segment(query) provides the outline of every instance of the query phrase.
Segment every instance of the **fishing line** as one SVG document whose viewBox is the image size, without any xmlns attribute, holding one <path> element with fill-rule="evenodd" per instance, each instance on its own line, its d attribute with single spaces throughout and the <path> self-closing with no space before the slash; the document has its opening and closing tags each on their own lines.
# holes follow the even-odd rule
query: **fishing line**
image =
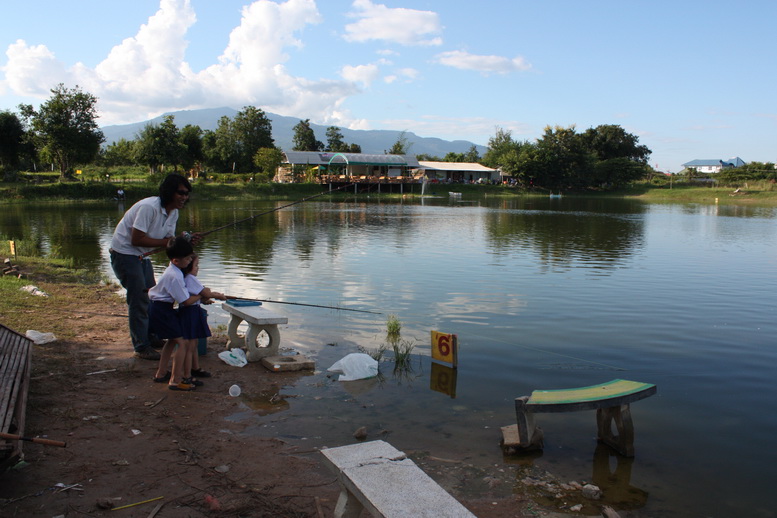
<svg viewBox="0 0 777 518">
<path fill-rule="evenodd" d="M 302 303 L 265 299 L 261 299 L 241 297 L 226 295 L 227 300 L 231 300 L 274 303 L 311 307 L 337 310 L 342 311 L 347 311 L 380 315 L 383 314 L 379 312 L 366 310 L 356 309 L 334 306 L 321 305 Z"/>
</svg>

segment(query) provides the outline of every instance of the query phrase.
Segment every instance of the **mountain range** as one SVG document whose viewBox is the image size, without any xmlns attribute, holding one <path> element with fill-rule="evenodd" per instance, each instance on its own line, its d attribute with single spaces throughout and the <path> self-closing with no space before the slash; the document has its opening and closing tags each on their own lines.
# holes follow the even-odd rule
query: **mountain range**
<svg viewBox="0 0 777 518">
<path fill-rule="evenodd" d="M 105 126 L 101 128 L 106 138 L 105 146 L 122 139 L 133 140 L 147 124 L 160 124 L 166 115 L 173 115 L 176 126 L 180 129 L 189 124 L 198 126 L 204 130 L 215 130 L 221 117 L 233 118 L 239 111 L 227 107 L 169 112 L 152 119 L 130 124 Z M 462 140 L 449 141 L 437 138 L 421 137 L 406 130 L 404 135 L 409 145 L 409 154 L 415 155 L 424 154 L 443 158 L 448 152 L 465 153 L 474 145 L 481 156 L 486 152 L 487 147 Z M 397 140 L 403 131 L 396 130 L 352 130 L 345 128 L 340 128 L 345 143 L 359 145 L 365 154 L 384 154 Z M 272 122 L 272 135 L 276 145 L 285 151 L 293 148 L 294 127 L 301 119 L 265 112 L 266 117 Z M 318 125 L 311 122 L 310 125 L 319 141 L 326 142 L 326 130 L 328 126 Z"/>
</svg>

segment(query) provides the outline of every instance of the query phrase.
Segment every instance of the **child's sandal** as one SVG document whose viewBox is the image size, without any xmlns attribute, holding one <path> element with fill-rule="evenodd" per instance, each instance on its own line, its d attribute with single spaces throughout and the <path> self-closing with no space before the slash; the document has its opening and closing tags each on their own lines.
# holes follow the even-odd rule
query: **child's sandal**
<svg viewBox="0 0 777 518">
<path fill-rule="evenodd" d="M 164 376 L 160 377 L 154 377 L 152 382 L 159 383 L 169 382 L 169 381 L 171 377 L 171 373 L 172 372 L 168 371 L 167 372 Z"/>
<path fill-rule="evenodd" d="M 195 389 L 195 386 L 192 384 L 188 384 L 184 382 L 180 382 L 182 383 L 168 385 L 168 389 L 170 390 L 177 391 L 191 391 Z"/>
<path fill-rule="evenodd" d="M 184 378 L 182 383 L 189 384 L 195 386 L 203 386 L 203 382 L 195 379 L 189 378 Z"/>
</svg>

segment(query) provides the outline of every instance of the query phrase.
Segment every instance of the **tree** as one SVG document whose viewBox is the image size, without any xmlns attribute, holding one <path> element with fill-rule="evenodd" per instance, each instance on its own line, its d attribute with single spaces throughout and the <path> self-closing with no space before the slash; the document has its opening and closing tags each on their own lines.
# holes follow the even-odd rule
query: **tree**
<svg viewBox="0 0 777 518">
<path fill-rule="evenodd" d="M 298 151 L 320 151 L 324 149 L 324 145 L 320 141 L 316 140 L 315 134 L 310 125 L 310 120 L 307 119 L 303 121 L 301 120 L 298 124 L 294 126 L 293 145 L 294 143 L 293 150 Z M 329 135 L 329 131 L 327 131 L 327 135 Z"/>
<path fill-rule="evenodd" d="M 135 149 L 136 141 L 131 141 L 124 138 L 110 144 L 100 153 L 100 159 L 103 164 L 107 166 L 115 166 L 132 165 L 136 163 L 136 156 Z"/>
<path fill-rule="evenodd" d="M 166 164 L 173 165 L 176 171 L 183 160 L 186 152 L 186 147 L 181 139 L 179 130 L 175 124 L 173 115 L 166 115 L 162 123 L 158 127 L 148 123 L 138 136 L 135 151 L 135 156 L 138 162 L 148 165 L 151 174 L 155 174 Z"/>
<path fill-rule="evenodd" d="M 262 148 L 258 150 L 254 157 L 254 163 L 261 171 L 269 182 L 274 177 L 278 167 L 282 164 L 284 159 L 283 154 L 280 149 L 274 148 Z"/>
<path fill-rule="evenodd" d="M 239 172 L 251 172 L 253 165 L 253 159 L 257 151 L 262 148 L 276 147 L 272 135 L 272 123 L 267 117 L 264 111 L 252 106 L 247 106 L 235 116 L 233 123 L 234 136 L 237 143 L 237 166 Z"/>
<path fill-rule="evenodd" d="M 271 122 L 262 110 L 252 106 L 248 106 L 238 113 L 233 120 L 225 116 L 221 118 L 215 131 L 206 131 L 203 137 L 203 152 L 206 162 L 213 168 L 221 171 L 250 172 L 254 166 L 253 158 L 259 149 L 275 147 L 272 132 Z"/>
<path fill-rule="evenodd" d="M 601 125 L 594 128 L 590 128 L 581 135 L 585 145 L 594 155 L 596 159 L 601 161 L 619 158 L 625 158 L 639 163 L 646 164 L 651 153 L 650 149 L 643 145 L 638 145 L 638 137 L 627 132 L 618 125 Z"/>
<path fill-rule="evenodd" d="M 402 130 L 399 134 L 396 141 L 392 146 L 385 154 L 402 155 L 406 155 L 409 151 L 413 144 L 409 142 L 406 131 Z"/>
<path fill-rule="evenodd" d="M 189 124 L 182 128 L 180 135 L 180 139 L 183 146 L 182 160 L 181 163 L 184 169 L 189 170 L 193 168 L 204 160 L 203 131 L 199 126 Z"/>
<path fill-rule="evenodd" d="M 9 111 L 2 111 L 0 114 L 0 167 L 5 168 L 15 168 L 19 163 L 24 147 L 25 130 L 21 121 L 17 115 Z"/>
<path fill-rule="evenodd" d="M 527 178 L 531 178 L 533 175 L 526 172 L 521 166 L 522 162 L 530 162 L 528 152 L 532 150 L 532 145 L 527 142 L 518 142 L 512 138 L 511 131 L 497 127 L 494 136 L 489 139 L 487 152 L 482 159 L 483 164 L 491 168 L 499 169 L 504 173 L 515 178 L 520 181 L 524 181 Z M 473 145 L 468 154 L 473 153 L 477 154 L 477 150 Z"/>
<path fill-rule="evenodd" d="M 472 145 L 464 156 L 464 162 L 472 163 L 476 163 L 480 162 L 481 158 L 478 151 L 476 146 Z"/>
<path fill-rule="evenodd" d="M 595 161 L 594 156 L 585 145 L 583 139 L 577 134 L 574 125 L 567 128 L 557 126 L 553 128 L 547 126 L 543 136 L 537 141 L 535 149 L 528 160 L 521 160 L 522 165 L 526 168 L 525 173 L 535 179 L 535 183 L 550 190 L 563 189 L 578 189 L 588 187 L 590 183 L 590 177 Z"/>
<path fill-rule="evenodd" d="M 347 151 L 347 145 L 342 138 L 344 138 L 339 128 L 335 126 L 329 126 L 326 131 L 327 144 L 326 151 L 333 152 L 343 152 Z"/>
<path fill-rule="evenodd" d="M 20 105 L 20 110 L 30 129 L 30 134 L 37 148 L 48 158 L 57 164 L 61 177 L 65 177 L 76 163 L 89 163 L 97 157 L 101 144 L 106 139 L 96 123 L 96 97 L 82 90 L 77 86 L 70 90 L 61 83 L 51 91 L 52 97 L 40 106 L 37 111 L 30 105 Z"/>
</svg>

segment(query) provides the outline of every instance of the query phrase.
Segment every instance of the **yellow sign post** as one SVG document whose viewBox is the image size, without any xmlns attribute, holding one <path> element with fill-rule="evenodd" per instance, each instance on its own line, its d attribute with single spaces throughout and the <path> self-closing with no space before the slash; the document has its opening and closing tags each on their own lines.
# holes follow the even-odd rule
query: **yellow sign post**
<svg viewBox="0 0 777 518">
<path fill-rule="evenodd" d="M 435 331 L 431 331 L 432 351 L 432 359 L 438 361 L 451 364 L 453 368 L 457 368 L 457 337 L 455 334 L 443 333 Z"/>
<path fill-rule="evenodd" d="M 16 248 L 15 241 L 11 240 L 9 241 L 10 255 L 12 255 L 16 260 Z"/>
</svg>

